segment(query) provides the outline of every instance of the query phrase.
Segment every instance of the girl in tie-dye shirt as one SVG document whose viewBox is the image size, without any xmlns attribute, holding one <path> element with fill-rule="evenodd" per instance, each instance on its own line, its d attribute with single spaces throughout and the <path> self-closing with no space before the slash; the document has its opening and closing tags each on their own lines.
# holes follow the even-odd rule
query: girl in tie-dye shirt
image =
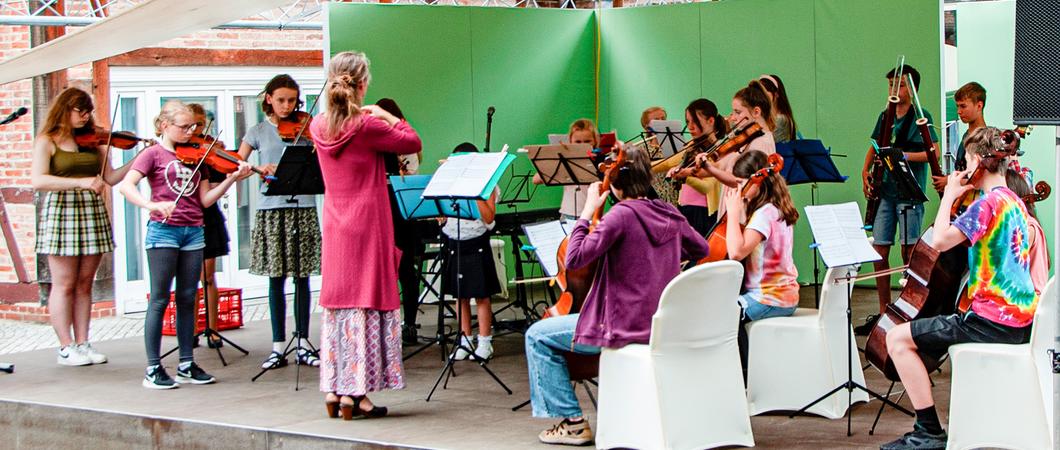
<svg viewBox="0 0 1060 450">
<path fill-rule="evenodd" d="M 880 447 L 885 450 L 912 448 L 946 448 L 947 436 L 941 425 L 934 405 L 929 378 L 921 358 L 940 358 L 953 344 L 970 343 L 1019 344 L 1028 342 L 1038 298 L 1031 276 L 1031 235 L 1024 203 L 1006 185 L 1005 175 L 1008 157 L 1018 148 L 1018 138 L 991 127 L 984 127 L 971 132 L 964 140 L 968 170 L 950 174 L 936 217 L 931 245 L 941 252 L 966 243 L 970 246 L 969 257 L 971 310 L 967 313 L 918 319 L 891 328 L 887 334 L 887 348 L 916 413 L 916 422 L 912 432 Z M 949 212 L 959 197 L 974 189 L 986 193 L 951 223 Z M 978 168 L 983 176 L 974 183 L 964 184 L 964 180 Z"/>
<path fill-rule="evenodd" d="M 738 341 L 745 370 L 748 344 L 743 323 L 770 317 L 789 316 L 796 310 L 799 298 L 799 287 L 797 283 L 797 270 L 792 260 L 793 226 L 799 216 L 792 202 L 787 185 L 777 170 L 769 170 L 766 153 L 749 149 L 737 159 L 733 167 L 733 174 L 742 179 L 760 179 L 760 183 L 743 182 L 740 189 L 731 189 L 725 197 L 727 226 L 726 241 L 727 251 L 731 259 L 743 261 L 745 271 L 744 292 L 739 299 L 743 312 L 742 323 L 738 330 Z"/>
</svg>

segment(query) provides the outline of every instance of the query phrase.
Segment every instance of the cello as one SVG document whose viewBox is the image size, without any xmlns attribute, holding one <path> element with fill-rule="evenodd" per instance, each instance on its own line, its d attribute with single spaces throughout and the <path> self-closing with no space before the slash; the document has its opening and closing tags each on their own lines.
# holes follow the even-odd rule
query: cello
<svg viewBox="0 0 1060 450">
<path fill-rule="evenodd" d="M 561 242 L 557 251 L 557 257 L 558 271 L 555 278 L 556 283 L 560 286 L 562 293 L 554 305 L 546 309 L 541 318 L 552 317 L 578 313 L 592 285 L 593 278 L 597 270 L 597 261 L 578 269 L 571 269 L 566 267 L 566 260 L 569 237 L 565 237 Z M 621 147 L 617 147 L 614 157 L 606 160 L 600 164 L 599 169 L 604 175 L 599 192 L 603 194 L 609 192 L 611 182 L 619 169 L 626 165 L 625 150 Z M 589 232 L 591 233 L 599 222 L 603 212 L 603 204 L 594 212 L 590 225 Z"/>
<path fill-rule="evenodd" d="M 715 226 L 707 237 L 708 247 L 708 254 L 697 262 L 700 264 L 708 262 L 714 262 L 728 259 L 727 244 L 726 236 L 728 227 L 727 222 L 727 211 L 718 220 Z M 746 194 L 751 186 L 760 185 L 765 178 L 775 173 L 779 173 L 783 169 L 784 162 L 783 158 L 778 154 L 775 153 L 768 156 L 767 166 L 755 172 L 747 181 L 741 189 L 741 198 L 746 199 Z"/>
<path fill-rule="evenodd" d="M 901 381 L 887 350 L 886 334 L 894 326 L 917 319 L 955 313 L 961 300 L 964 276 L 968 271 L 968 245 L 958 245 L 944 252 L 937 251 L 923 236 L 914 247 L 907 266 L 864 276 L 857 278 L 862 279 L 888 275 L 904 269 L 906 273 L 906 283 L 898 297 L 879 318 L 869 335 L 865 348 L 866 359 L 892 381 Z M 995 150 L 993 154 L 983 158 L 1002 158 L 1016 154 L 1021 136 L 1017 131 L 1007 130 L 1002 132 L 1000 148 Z M 984 164 L 980 163 L 961 183 L 966 185 L 977 183 L 985 173 Z M 919 353 L 927 372 L 935 371 L 941 364 L 941 360 Z M 955 220 L 961 207 L 973 193 L 969 191 L 954 203 L 950 216 L 951 220 Z"/>
</svg>

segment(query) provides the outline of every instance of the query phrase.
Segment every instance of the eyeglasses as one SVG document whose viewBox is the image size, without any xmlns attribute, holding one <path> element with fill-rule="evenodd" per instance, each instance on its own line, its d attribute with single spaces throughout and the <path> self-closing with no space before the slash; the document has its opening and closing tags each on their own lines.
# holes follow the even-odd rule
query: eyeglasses
<svg viewBox="0 0 1060 450">
<path fill-rule="evenodd" d="M 93 109 L 87 109 L 87 110 L 75 107 L 71 109 L 80 115 L 84 116 L 87 115 L 91 114 L 92 110 Z"/>
<path fill-rule="evenodd" d="M 185 133 L 192 133 L 198 126 L 198 124 L 194 123 L 186 125 L 169 124 L 175 127 Z"/>
</svg>

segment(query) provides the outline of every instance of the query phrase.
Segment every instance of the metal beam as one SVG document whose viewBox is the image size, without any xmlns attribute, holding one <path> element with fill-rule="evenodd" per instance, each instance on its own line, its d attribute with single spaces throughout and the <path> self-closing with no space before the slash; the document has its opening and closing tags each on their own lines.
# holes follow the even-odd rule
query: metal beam
<svg viewBox="0 0 1060 450">
<path fill-rule="evenodd" d="M 103 20 L 102 18 L 73 16 L 23 16 L 5 15 L 0 17 L 0 26 L 88 26 Z M 220 29 L 280 29 L 322 31 L 322 24 L 310 22 L 291 22 L 256 20 L 237 20 L 214 27 Z"/>
</svg>

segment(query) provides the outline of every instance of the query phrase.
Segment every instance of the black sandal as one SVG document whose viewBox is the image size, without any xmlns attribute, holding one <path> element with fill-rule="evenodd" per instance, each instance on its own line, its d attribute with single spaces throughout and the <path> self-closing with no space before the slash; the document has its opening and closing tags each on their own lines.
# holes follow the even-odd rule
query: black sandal
<svg viewBox="0 0 1060 450">
<path fill-rule="evenodd" d="M 313 367 L 319 367 L 321 362 L 316 352 L 305 350 L 300 350 L 296 352 L 296 364 Z"/>
<path fill-rule="evenodd" d="M 361 402 L 366 399 L 366 396 L 353 396 L 354 401 L 353 410 L 354 415 L 360 415 L 366 418 L 380 418 L 386 416 L 388 412 L 388 408 L 374 405 L 371 410 L 366 411 L 360 408 Z"/>
<path fill-rule="evenodd" d="M 283 357 L 283 354 L 277 351 L 272 351 L 269 355 L 263 362 L 261 365 L 261 369 L 270 369 L 268 370 L 284 367 L 288 365 L 287 359 Z"/>
</svg>

